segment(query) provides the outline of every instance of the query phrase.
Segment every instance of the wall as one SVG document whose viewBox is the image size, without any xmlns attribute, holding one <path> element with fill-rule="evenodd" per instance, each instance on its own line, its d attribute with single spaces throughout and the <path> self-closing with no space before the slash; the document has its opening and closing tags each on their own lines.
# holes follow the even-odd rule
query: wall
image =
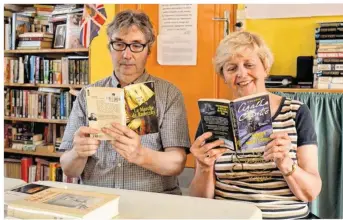
<svg viewBox="0 0 343 220">
<path fill-rule="evenodd" d="M 91 68 L 90 79 L 91 83 L 93 83 L 110 75 L 112 71 L 112 65 L 109 52 L 107 48 L 107 43 L 106 45 L 107 40 L 106 29 L 109 22 L 111 22 L 115 14 L 115 5 L 113 4 L 105 4 L 105 7 L 107 16 L 107 20 L 100 30 L 98 36 L 94 38 L 91 44 L 90 51 L 90 70 Z"/>
<path fill-rule="evenodd" d="M 253 32 L 260 34 L 264 39 L 271 49 L 275 58 L 275 62 L 271 70 L 271 74 L 276 75 L 289 75 L 296 76 L 296 62 L 297 56 L 310 56 L 314 55 L 315 47 L 314 32 L 318 22 L 343 21 L 343 16 L 332 16 L 328 17 L 317 17 L 295 18 L 269 19 L 246 19 L 246 29 Z"/>
</svg>

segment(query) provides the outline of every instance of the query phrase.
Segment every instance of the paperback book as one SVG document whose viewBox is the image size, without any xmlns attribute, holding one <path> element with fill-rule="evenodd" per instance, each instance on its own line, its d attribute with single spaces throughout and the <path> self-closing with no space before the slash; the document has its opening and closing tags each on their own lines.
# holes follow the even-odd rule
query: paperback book
<svg viewBox="0 0 343 220">
<path fill-rule="evenodd" d="M 260 93 L 258 94 L 244 97 L 231 101 L 223 99 L 200 99 L 198 102 L 201 118 L 201 125 L 204 132 L 211 132 L 213 133 L 212 137 L 207 141 L 211 142 L 220 139 L 224 140 L 224 145 L 221 147 L 226 147 L 233 151 L 243 151 L 261 147 L 266 145 L 271 140 L 269 136 L 273 133 L 272 124 L 272 120 L 270 111 L 269 96 L 267 93 Z"/>
</svg>

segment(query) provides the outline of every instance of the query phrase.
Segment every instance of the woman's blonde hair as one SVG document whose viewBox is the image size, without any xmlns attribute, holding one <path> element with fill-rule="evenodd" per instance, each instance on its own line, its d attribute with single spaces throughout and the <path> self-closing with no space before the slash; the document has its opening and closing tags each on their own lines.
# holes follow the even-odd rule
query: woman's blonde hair
<svg viewBox="0 0 343 220">
<path fill-rule="evenodd" d="M 260 59 L 267 73 L 269 72 L 274 61 L 273 55 L 271 51 L 265 43 L 261 37 L 256 34 L 250 32 L 244 31 L 240 31 L 238 32 L 234 32 L 229 34 L 222 40 L 217 48 L 215 56 L 213 62 L 215 67 L 215 71 L 223 77 L 223 67 L 226 62 L 232 57 L 238 55 L 244 55 L 247 49 L 256 52 Z"/>
</svg>

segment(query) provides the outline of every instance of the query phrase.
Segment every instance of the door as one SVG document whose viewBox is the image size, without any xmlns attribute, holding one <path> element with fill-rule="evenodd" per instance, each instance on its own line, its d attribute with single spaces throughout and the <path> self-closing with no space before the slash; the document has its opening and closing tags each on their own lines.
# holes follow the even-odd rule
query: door
<svg viewBox="0 0 343 220">
<path fill-rule="evenodd" d="M 162 66 L 157 63 L 157 53 L 156 42 L 154 45 L 147 64 L 147 71 L 151 74 L 171 82 L 179 88 L 183 94 L 187 111 L 188 121 L 191 141 L 193 142 L 200 117 L 197 102 L 198 98 L 232 98 L 231 93 L 220 78 L 214 71 L 214 67 L 212 63 L 212 59 L 215 53 L 216 48 L 224 34 L 224 21 L 214 21 L 213 18 L 223 17 L 225 10 L 229 11 L 230 19 L 230 31 L 232 31 L 234 26 L 236 14 L 236 5 L 232 5 L 220 4 L 216 5 L 212 4 L 198 4 L 198 27 L 197 66 Z M 116 6 L 116 12 L 128 9 L 136 9 L 141 10 L 148 14 L 154 26 L 156 36 L 158 33 L 158 4 L 120 4 Z M 188 155 L 186 167 L 194 167 L 194 159 L 192 155 Z"/>
</svg>

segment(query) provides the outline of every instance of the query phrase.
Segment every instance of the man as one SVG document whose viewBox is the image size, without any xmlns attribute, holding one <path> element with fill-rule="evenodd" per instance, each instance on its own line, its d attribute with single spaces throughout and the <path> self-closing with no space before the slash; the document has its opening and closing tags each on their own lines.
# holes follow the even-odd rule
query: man
<svg viewBox="0 0 343 220">
<path fill-rule="evenodd" d="M 98 133 L 99 131 L 87 127 L 88 123 L 85 96 L 85 89 L 81 90 L 74 104 L 60 148 L 68 150 L 61 157 L 60 162 L 65 174 L 71 177 L 81 176 L 82 183 L 92 185 L 146 191 L 176 194 L 181 194 L 176 176 L 182 172 L 186 159 L 185 149 L 190 146 L 186 113 L 182 95 L 178 89 L 168 82 L 150 75 L 145 70 L 145 65 L 155 38 L 150 20 L 146 14 L 129 10 L 118 13 L 114 20 L 108 25 L 107 32 L 114 73 L 110 76 L 90 86 L 117 87 L 123 87 L 130 84 L 148 81 L 155 81 L 155 87 L 159 132 L 151 134 L 140 136 L 125 126 L 113 124 L 111 128 L 102 130 L 116 139 L 116 141 L 108 142 L 103 142 L 90 138 L 89 134 Z"/>
<path fill-rule="evenodd" d="M 90 113 L 90 116 L 88 118 L 89 121 L 97 121 L 97 118 L 95 113 Z"/>
</svg>

